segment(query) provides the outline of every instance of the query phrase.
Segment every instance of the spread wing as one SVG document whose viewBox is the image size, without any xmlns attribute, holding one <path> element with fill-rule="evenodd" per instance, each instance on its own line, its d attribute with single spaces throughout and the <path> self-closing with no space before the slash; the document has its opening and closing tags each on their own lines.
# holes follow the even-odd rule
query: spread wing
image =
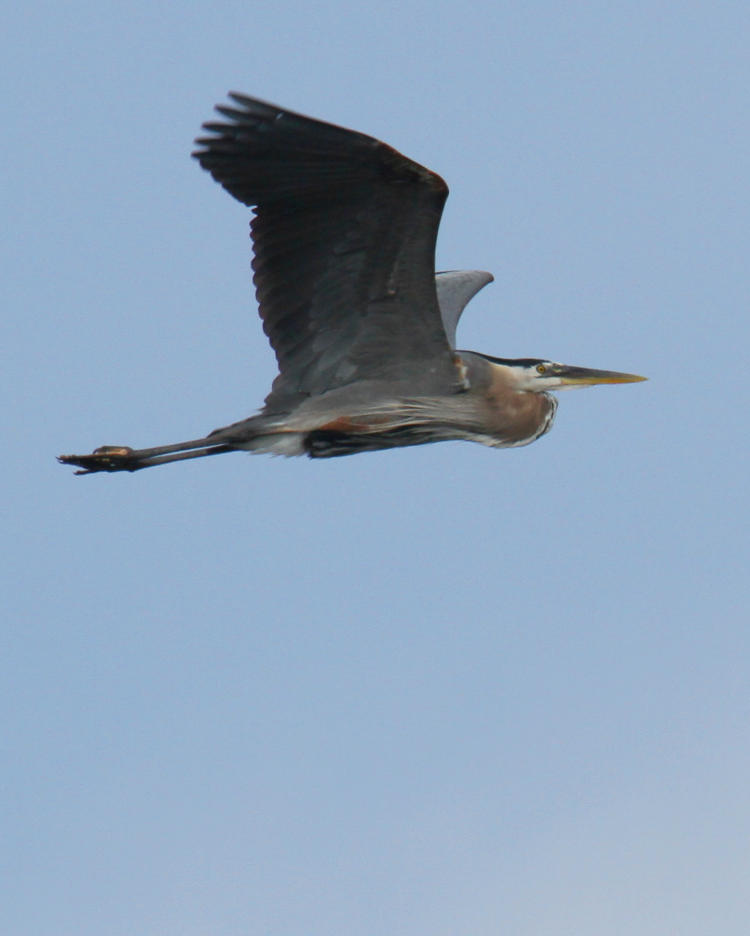
<svg viewBox="0 0 750 936">
<path fill-rule="evenodd" d="M 451 347 L 456 347 L 456 331 L 459 320 L 468 302 L 486 285 L 495 279 L 490 272 L 472 270 L 468 270 L 440 272 L 436 274 L 436 287 L 443 325 Z"/>
<path fill-rule="evenodd" d="M 280 372 L 266 401 L 266 410 L 283 410 L 300 397 L 316 394 L 363 379 L 416 380 L 421 385 L 451 386 L 456 378 L 450 347 L 441 319 L 435 286 L 434 255 L 438 226 L 448 190 L 442 178 L 371 137 L 299 115 L 249 97 L 231 93 L 233 107 L 217 106 L 224 121 L 203 124 L 209 135 L 198 139 L 195 157 L 230 194 L 256 211 L 252 223 L 254 284 L 265 331 L 276 354 Z"/>
</svg>

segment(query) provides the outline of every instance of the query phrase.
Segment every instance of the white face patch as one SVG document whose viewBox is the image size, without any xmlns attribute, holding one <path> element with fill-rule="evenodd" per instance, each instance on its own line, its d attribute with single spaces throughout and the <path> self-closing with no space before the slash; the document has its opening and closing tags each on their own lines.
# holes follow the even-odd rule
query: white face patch
<svg viewBox="0 0 750 936">
<path fill-rule="evenodd" d="M 512 364 L 493 365 L 502 368 L 509 373 L 512 385 L 517 391 L 546 392 L 544 391 L 563 389 L 562 379 L 552 373 L 552 369 L 557 366 L 555 362 L 544 361 L 533 364 L 516 365 Z"/>
</svg>

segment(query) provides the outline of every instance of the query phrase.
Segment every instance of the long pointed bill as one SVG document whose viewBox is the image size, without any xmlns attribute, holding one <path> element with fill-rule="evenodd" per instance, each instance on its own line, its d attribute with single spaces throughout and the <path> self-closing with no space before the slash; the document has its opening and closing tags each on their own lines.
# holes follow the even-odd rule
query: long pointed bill
<svg viewBox="0 0 750 936">
<path fill-rule="evenodd" d="M 564 365 L 559 367 L 556 374 L 561 380 L 562 385 L 571 387 L 604 384 L 616 384 L 636 382 L 647 380 L 644 376 L 603 370 L 598 370 Z"/>
</svg>

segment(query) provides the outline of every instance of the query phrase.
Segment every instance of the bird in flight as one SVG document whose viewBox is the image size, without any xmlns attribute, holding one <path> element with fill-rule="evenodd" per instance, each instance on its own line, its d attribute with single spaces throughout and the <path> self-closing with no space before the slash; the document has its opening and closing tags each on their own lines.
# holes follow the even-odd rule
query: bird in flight
<svg viewBox="0 0 750 936">
<path fill-rule="evenodd" d="M 115 445 L 100 446 L 90 455 L 59 455 L 59 461 L 79 467 L 78 474 L 135 470 L 181 460 L 241 450 L 322 458 L 446 440 L 468 440 L 499 448 L 530 444 L 550 429 L 558 403 L 550 391 L 571 387 L 645 380 L 632 374 L 570 366 L 544 359 L 507 359 L 455 348 L 456 326 L 466 303 L 494 277 L 483 271 L 435 272 L 435 243 L 448 188 L 441 177 L 372 137 L 297 114 L 251 97 L 231 93 L 231 106 L 216 106 L 223 120 L 206 123 L 193 157 L 234 197 L 252 209 L 253 277 L 262 325 L 276 355 L 279 372 L 259 413 L 194 440 L 144 449 Z"/>
</svg>

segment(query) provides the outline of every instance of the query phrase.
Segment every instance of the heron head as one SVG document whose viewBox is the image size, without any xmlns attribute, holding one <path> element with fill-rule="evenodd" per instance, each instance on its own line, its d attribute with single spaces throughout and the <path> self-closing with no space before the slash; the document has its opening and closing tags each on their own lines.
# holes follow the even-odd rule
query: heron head
<svg viewBox="0 0 750 936">
<path fill-rule="evenodd" d="M 605 370 L 599 370 L 567 365 L 543 359 L 507 359 L 489 358 L 493 363 L 502 365 L 506 370 L 511 382 L 517 391 L 544 392 L 590 386 L 600 384 L 617 384 L 643 381 L 648 378 L 632 374 Z"/>
</svg>

